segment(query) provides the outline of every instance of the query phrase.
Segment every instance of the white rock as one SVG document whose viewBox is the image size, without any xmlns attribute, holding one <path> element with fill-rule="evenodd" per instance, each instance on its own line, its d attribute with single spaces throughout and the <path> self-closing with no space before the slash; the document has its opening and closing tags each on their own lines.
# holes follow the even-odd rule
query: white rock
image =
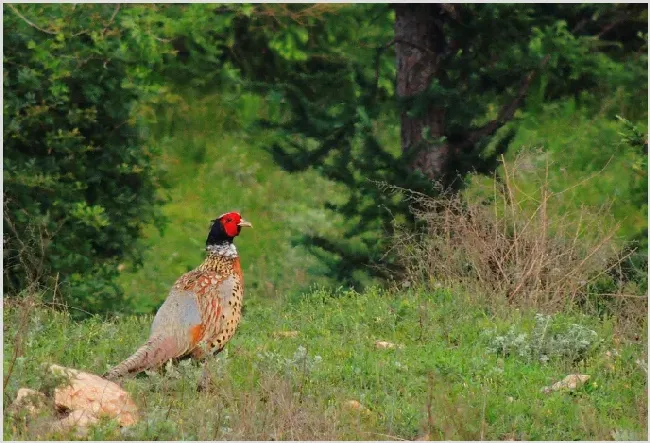
<svg viewBox="0 0 650 443">
<path fill-rule="evenodd" d="M 376 341 L 374 346 L 378 349 L 393 349 L 397 347 L 398 348 L 403 348 L 403 345 L 397 345 L 393 343 L 386 341 Z"/>
<path fill-rule="evenodd" d="M 121 426 L 128 426 L 136 423 L 138 419 L 137 407 L 129 394 L 117 384 L 96 375 L 56 365 L 51 365 L 50 369 L 53 373 L 68 376 L 69 384 L 55 389 L 54 397 L 56 408 L 74 411 L 85 411 L 96 418 L 103 416 L 117 419 Z M 74 417 L 89 417 L 78 412 Z M 83 420 L 91 420 L 89 418 Z"/>
<path fill-rule="evenodd" d="M 88 432 L 88 428 L 99 421 L 97 417 L 89 411 L 85 410 L 74 410 L 66 417 L 53 423 L 53 430 L 61 432 L 66 432 L 74 429 L 78 437 L 84 437 Z"/>
<path fill-rule="evenodd" d="M 566 389 L 567 390 L 574 390 L 582 386 L 586 381 L 590 379 L 590 375 L 573 374 L 568 375 L 562 380 L 553 384 L 554 385 L 542 388 L 541 392 L 548 393 Z"/>
<path fill-rule="evenodd" d="M 44 405 L 46 398 L 43 393 L 27 388 L 19 388 L 16 398 L 9 408 L 11 412 L 17 411 L 23 409 L 27 410 L 32 415 L 36 414 Z"/>
</svg>

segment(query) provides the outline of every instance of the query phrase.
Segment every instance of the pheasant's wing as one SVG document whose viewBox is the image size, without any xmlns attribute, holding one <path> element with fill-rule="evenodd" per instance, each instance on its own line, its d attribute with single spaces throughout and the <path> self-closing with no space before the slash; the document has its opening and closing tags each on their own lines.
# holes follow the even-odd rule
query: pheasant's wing
<svg viewBox="0 0 650 443">
<path fill-rule="evenodd" d="M 105 374 L 106 378 L 113 379 L 129 373 L 136 373 L 146 369 L 156 367 L 171 359 L 177 358 L 185 355 L 194 348 L 203 335 L 203 330 L 198 300 L 196 294 L 190 291 L 173 288 L 165 301 L 156 314 L 152 327 L 150 338 L 144 345 L 137 349 L 135 353 Z"/>
<path fill-rule="evenodd" d="M 191 288 L 196 297 L 200 313 L 201 325 L 194 327 L 192 337 L 194 346 L 191 352 L 192 357 L 199 359 L 223 347 L 228 339 L 233 335 L 241 312 L 241 295 L 243 284 L 240 275 L 236 274 L 223 275 L 209 271 L 192 278 L 189 284 L 179 285 L 184 288 Z"/>
<path fill-rule="evenodd" d="M 240 273 L 224 274 L 213 271 L 202 271 L 196 270 L 185 275 L 174 284 L 174 289 L 184 296 L 172 299 L 171 294 L 166 302 L 173 306 L 183 303 L 183 308 L 178 310 L 169 308 L 171 320 L 165 320 L 167 316 L 160 312 L 160 320 L 153 323 L 156 328 L 160 324 L 160 330 L 170 329 L 167 325 L 175 321 L 174 328 L 179 332 L 174 335 L 180 337 L 186 337 L 189 342 L 177 343 L 178 347 L 174 349 L 183 351 L 183 355 L 191 352 L 192 357 L 201 358 L 217 349 L 221 349 L 234 333 L 241 314 L 243 289 L 243 282 Z M 182 311 L 183 315 L 173 314 Z M 151 335 L 158 335 L 154 330 Z M 186 296 L 189 291 L 191 298 Z M 182 335 L 185 330 L 187 335 Z"/>
<path fill-rule="evenodd" d="M 196 293 L 192 291 L 173 288 L 165 301 L 157 312 L 152 325 L 151 338 L 159 337 L 164 338 L 166 359 L 180 357 L 188 353 L 199 342 L 203 335 L 203 325 L 200 304 Z"/>
<path fill-rule="evenodd" d="M 157 312 L 153 322 L 149 340 L 130 357 L 107 373 L 107 377 L 113 378 L 161 365 L 168 360 L 185 356 L 191 352 L 198 357 L 204 354 L 203 345 L 210 345 L 221 329 L 228 309 L 221 313 L 225 302 L 231 310 L 232 301 L 222 296 L 224 290 L 229 291 L 234 285 L 232 277 L 225 277 L 213 271 L 202 271 L 197 269 L 186 274 L 177 280 L 164 303 Z"/>
</svg>

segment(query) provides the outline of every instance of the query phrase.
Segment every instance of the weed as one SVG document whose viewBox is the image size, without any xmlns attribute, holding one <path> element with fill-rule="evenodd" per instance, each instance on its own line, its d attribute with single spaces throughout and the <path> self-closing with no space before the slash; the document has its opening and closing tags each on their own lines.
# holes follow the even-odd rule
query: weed
<svg viewBox="0 0 650 443">
<path fill-rule="evenodd" d="M 574 363 L 584 359 L 599 346 L 600 340 L 597 332 L 579 324 L 573 323 L 563 330 L 553 328 L 553 316 L 537 313 L 535 317 L 535 325 L 531 333 L 518 332 L 516 326 L 512 325 L 506 334 L 493 336 L 488 347 L 488 351 L 504 357 L 514 355 L 524 359 L 529 362 L 535 360 L 545 363 L 552 359 L 566 359 Z"/>
</svg>

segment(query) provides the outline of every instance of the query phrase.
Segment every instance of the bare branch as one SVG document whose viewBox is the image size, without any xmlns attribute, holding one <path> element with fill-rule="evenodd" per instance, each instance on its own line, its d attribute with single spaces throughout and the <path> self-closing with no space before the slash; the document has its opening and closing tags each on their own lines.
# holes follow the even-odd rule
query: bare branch
<svg viewBox="0 0 650 443">
<path fill-rule="evenodd" d="M 41 28 L 32 22 L 24 16 L 11 4 L 7 3 L 7 6 L 19 17 L 30 26 L 44 33 L 51 35 L 57 35 L 57 33 Z"/>
<path fill-rule="evenodd" d="M 117 14 L 119 11 L 121 7 L 121 4 L 118 3 L 114 11 L 109 20 L 109 21 L 104 27 L 102 34 L 103 35 L 107 32 L 108 28 L 112 25 L 115 19 Z"/>
</svg>

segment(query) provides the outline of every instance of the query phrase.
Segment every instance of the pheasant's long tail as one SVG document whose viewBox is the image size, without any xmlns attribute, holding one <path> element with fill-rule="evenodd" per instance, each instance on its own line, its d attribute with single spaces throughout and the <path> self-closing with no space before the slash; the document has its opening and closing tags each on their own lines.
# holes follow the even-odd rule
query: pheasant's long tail
<svg viewBox="0 0 650 443">
<path fill-rule="evenodd" d="M 162 365 L 168 360 L 179 356 L 178 347 L 175 340 L 170 337 L 155 336 L 151 338 L 132 355 L 103 375 L 106 379 L 115 379 L 130 374 L 137 373 L 144 370 Z"/>
</svg>

